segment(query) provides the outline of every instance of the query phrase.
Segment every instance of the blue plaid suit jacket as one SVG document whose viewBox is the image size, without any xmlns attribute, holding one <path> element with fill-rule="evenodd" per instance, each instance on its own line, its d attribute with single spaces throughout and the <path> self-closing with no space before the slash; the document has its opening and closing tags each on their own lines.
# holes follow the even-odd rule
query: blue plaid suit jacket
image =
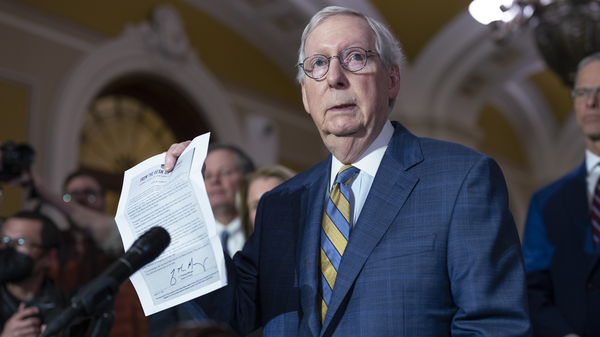
<svg viewBox="0 0 600 337">
<path fill-rule="evenodd" d="M 262 325 L 264 336 L 524 336 L 530 335 L 523 263 L 518 234 L 508 207 L 508 195 L 502 172 L 493 160 L 475 151 L 456 144 L 413 136 L 399 123 L 394 122 L 395 132 L 381 163 L 364 206 L 352 232 L 339 269 L 329 309 L 323 326 L 319 323 L 317 308 L 319 238 L 331 158 L 302 173 L 262 197 L 257 214 L 256 229 L 241 252 L 227 262 L 229 285 L 195 300 L 188 305 L 193 314 L 200 315 L 203 310 L 212 318 L 226 322 L 242 333 L 247 333 Z"/>
</svg>

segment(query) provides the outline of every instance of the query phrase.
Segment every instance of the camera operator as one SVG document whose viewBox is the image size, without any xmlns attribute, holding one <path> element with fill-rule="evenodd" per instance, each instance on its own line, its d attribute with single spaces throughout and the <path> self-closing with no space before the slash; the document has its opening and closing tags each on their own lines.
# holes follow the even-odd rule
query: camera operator
<svg viewBox="0 0 600 337">
<path fill-rule="evenodd" d="M 15 144 L 13 141 L 9 141 L 3 144 L 0 141 L 0 182 L 7 182 L 20 176 L 25 172 L 28 172 L 30 167 L 34 160 L 35 156 L 33 148 L 27 144 Z M 1 207 L 3 196 L 3 191 L 1 183 L 0 185 L 0 205 Z M 2 223 L 3 219 L 0 215 L 0 224 Z"/>
<path fill-rule="evenodd" d="M 32 170 L 19 163 L 8 165 L 6 161 L 10 161 L 16 157 L 33 160 L 22 147 L 17 148 L 13 146 L 13 155 L 9 157 L 4 153 L 5 161 L 3 167 L 0 162 L 1 171 L 19 172 L 16 177 L 8 179 L 11 185 L 19 185 L 31 189 L 30 195 L 35 196 L 42 203 L 58 210 L 67 217 L 70 227 L 66 228 L 65 238 L 69 244 L 69 259 L 64 267 L 58 268 L 56 263 L 50 271 L 49 277 L 53 278 L 62 290 L 69 292 L 76 291 L 98 276 L 111 262 L 121 256 L 124 251 L 122 241 L 113 216 L 105 213 L 105 190 L 97 179 L 87 173 L 78 171 L 68 175 L 63 186 L 63 195 L 58 195 Z M 109 337 L 118 336 L 142 337 L 148 335 L 148 323 L 132 283 L 126 281 L 120 288 L 114 303 L 115 317 Z M 0 182 L 6 180 L 0 172 Z"/>
<path fill-rule="evenodd" d="M 56 208 L 66 215 L 78 229 L 85 231 L 104 252 L 108 257 L 113 258 L 120 256 L 123 252 L 123 248 L 121 240 L 114 218 L 104 213 L 105 209 L 104 189 L 95 178 L 82 172 L 75 172 L 68 177 L 63 187 L 65 195 L 61 197 L 55 193 L 30 169 L 35 157 L 34 150 L 27 144 L 15 144 L 11 141 L 0 145 L 0 182 L 5 181 L 13 185 L 17 184 L 31 188 L 30 197 L 38 197 L 42 201 Z"/>
<path fill-rule="evenodd" d="M 105 213 L 105 192 L 103 187 L 93 176 L 77 171 L 69 175 L 64 182 L 63 189 L 64 194 L 62 197 L 53 192 L 35 173 L 24 174 L 18 181 L 22 184 L 32 184 L 38 197 L 45 202 L 59 210 L 68 217 L 77 228 L 84 231 L 93 239 L 95 244 L 110 258 L 116 258 L 123 254 L 124 250 L 114 217 Z"/>
<path fill-rule="evenodd" d="M 42 325 L 53 320 L 69 303 L 67 298 L 46 275 L 50 267 L 64 256 L 64 246 L 61 239 L 61 233 L 53 222 L 47 217 L 37 212 L 21 211 L 7 218 L 0 228 L 0 337 L 19 336 L 39 336 Z"/>
</svg>

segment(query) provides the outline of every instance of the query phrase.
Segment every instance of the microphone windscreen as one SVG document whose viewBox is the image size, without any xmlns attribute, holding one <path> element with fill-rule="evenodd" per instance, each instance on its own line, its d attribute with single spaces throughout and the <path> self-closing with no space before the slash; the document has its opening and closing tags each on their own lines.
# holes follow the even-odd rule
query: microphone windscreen
<svg viewBox="0 0 600 337">
<path fill-rule="evenodd" d="M 134 272 L 152 261 L 156 258 L 167 248 L 170 243 L 170 235 L 164 228 L 156 226 L 150 229 L 138 238 L 127 252 L 124 257 L 131 265 Z"/>
</svg>

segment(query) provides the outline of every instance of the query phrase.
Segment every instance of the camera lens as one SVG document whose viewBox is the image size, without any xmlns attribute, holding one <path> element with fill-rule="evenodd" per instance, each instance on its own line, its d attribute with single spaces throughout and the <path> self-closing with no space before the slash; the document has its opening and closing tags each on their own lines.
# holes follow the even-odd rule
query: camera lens
<svg viewBox="0 0 600 337">
<path fill-rule="evenodd" d="M 1 159 L 2 166 L 0 168 L 0 181 L 9 181 L 18 177 L 21 176 L 24 171 L 28 171 L 35 158 L 35 154 L 33 148 L 27 144 L 22 144 L 16 145 L 10 141 L 0 146 L 0 150 L 2 158 Z"/>
</svg>

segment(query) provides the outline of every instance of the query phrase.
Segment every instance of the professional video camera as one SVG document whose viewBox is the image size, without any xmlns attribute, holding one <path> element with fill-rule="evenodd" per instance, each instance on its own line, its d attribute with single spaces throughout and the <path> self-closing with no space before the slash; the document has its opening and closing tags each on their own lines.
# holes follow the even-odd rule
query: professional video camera
<svg viewBox="0 0 600 337">
<path fill-rule="evenodd" d="M 25 143 L 16 145 L 11 140 L 0 146 L 1 159 L 0 160 L 1 164 L 0 171 L 0 181 L 9 181 L 18 177 L 25 171 L 28 171 L 35 158 L 35 154 L 32 147 Z"/>
</svg>

